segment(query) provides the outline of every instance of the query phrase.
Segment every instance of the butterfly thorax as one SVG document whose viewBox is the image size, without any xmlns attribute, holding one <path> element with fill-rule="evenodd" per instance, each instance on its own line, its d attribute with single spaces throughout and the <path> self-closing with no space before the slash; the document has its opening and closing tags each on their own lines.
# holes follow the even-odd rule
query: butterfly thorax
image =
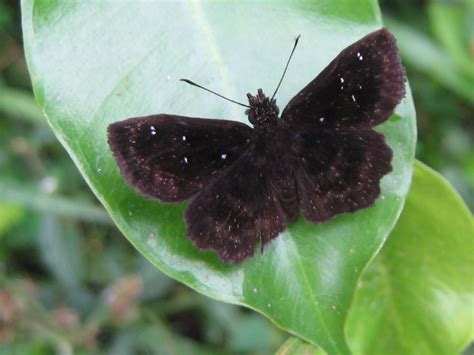
<svg viewBox="0 0 474 355">
<path fill-rule="evenodd" d="M 249 100 L 249 104 L 250 108 L 246 110 L 250 123 L 257 129 L 271 130 L 272 127 L 276 127 L 278 120 L 279 109 L 277 105 L 275 99 L 271 99 L 264 94 L 262 89 L 258 89 L 257 95 L 253 96 L 248 92 L 247 96 Z"/>
</svg>

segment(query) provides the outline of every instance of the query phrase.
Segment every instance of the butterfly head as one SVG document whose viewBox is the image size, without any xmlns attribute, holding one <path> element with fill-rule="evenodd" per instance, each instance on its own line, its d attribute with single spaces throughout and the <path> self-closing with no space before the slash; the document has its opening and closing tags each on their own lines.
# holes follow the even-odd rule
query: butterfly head
<svg viewBox="0 0 474 355">
<path fill-rule="evenodd" d="M 256 127 L 264 127 L 276 123 L 277 117 L 278 119 L 279 110 L 275 99 L 271 99 L 264 94 L 262 89 L 258 89 L 257 95 L 253 96 L 248 92 L 247 96 L 249 100 L 249 104 L 250 108 L 246 110 L 250 123 Z"/>
</svg>

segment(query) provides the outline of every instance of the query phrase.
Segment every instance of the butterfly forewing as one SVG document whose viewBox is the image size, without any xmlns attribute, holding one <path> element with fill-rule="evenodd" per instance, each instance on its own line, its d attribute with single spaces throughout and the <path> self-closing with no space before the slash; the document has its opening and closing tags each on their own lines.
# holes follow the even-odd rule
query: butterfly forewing
<svg viewBox="0 0 474 355">
<path fill-rule="evenodd" d="M 379 124 L 388 119 L 405 94 L 405 72 L 400 60 L 393 35 L 386 28 L 371 33 L 343 50 L 320 74 L 296 95 L 288 104 L 282 114 L 282 118 L 292 126 L 298 129 L 301 125 L 325 128 L 352 127 L 359 127 L 363 128 Z"/>
<path fill-rule="evenodd" d="M 115 123 L 109 126 L 109 144 L 121 170 L 128 183 L 145 196 L 158 199 L 164 202 L 178 202 L 192 197 L 206 185 L 217 179 L 247 149 L 252 131 L 250 127 L 242 123 L 233 121 L 207 119 L 162 114 L 145 117 L 135 118 Z"/>
</svg>

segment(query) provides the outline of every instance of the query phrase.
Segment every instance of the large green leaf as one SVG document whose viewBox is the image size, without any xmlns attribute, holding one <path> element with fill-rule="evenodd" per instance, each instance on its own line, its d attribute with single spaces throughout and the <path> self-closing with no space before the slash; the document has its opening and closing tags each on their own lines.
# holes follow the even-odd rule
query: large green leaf
<svg viewBox="0 0 474 355">
<path fill-rule="evenodd" d="M 457 354 L 474 336 L 474 317 L 472 309 L 474 302 L 474 285 L 473 281 L 474 259 L 474 220 L 469 210 L 451 186 L 439 175 L 419 162 L 415 167 L 413 182 L 402 214 L 383 249 L 363 274 L 347 324 L 348 339 L 355 354 Z"/>
<path fill-rule="evenodd" d="M 260 3 L 208 2 L 89 1 L 73 2 L 23 0 L 22 5 L 23 25 L 26 54 L 36 97 L 56 135 L 68 151 L 94 192 L 107 209 L 118 226 L 134 246 L 155 265 L 168 275 L 213 298 L 247 306 L 261 312 L 283 328 L 333 353 L 348 353 L 342 328 L 359 274 L 381 246 L 400 213 L 411 178 L 415 139 L 415 117 L 410 94 L 398 108 L 397 115 L 381 127 L 394 151 L 393 170 L 382 182 L 383 195 L 373 208 L 338 217 L 329 223 L 317 226 L 301 221 L 291 226 L 262 252 L 238 266 L 223 265 L 211 252 L 199 252 L 185 236 L 183 217 L 184 205 L 165 205 L 143 199 L 125 184 L 109 151 L 106 140 L 106 128 L 109 123 L 130 117 L 163 112 L 184 115 L 224 118 L 247 121 L 241 108 L 179 82 L 180 77 L 190 78 L 230 97 L 244 101 L 244 94 L 262 87 L 269 92 L 275 87 L 296 34 L 302 35 L 299 47 L 278 97 L 280 103 L 285 103 L 323 68 L 342 48 L 381 26 L 378 7 L 373 0 L 325 0 L 311 2 L 264 2 Z"/>
</svg>

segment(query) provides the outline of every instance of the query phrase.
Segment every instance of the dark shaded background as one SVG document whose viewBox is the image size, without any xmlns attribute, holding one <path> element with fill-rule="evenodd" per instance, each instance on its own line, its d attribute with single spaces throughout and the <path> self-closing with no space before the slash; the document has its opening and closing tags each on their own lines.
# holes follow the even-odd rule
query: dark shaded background
<svg viewBox="0 0 474 355">
<path fill-rule="evenodd" d="M 6 351 L 33 354 L 46 354 L 55 349 L 65 353 L 73 350 L 78 353 L 99 352 L 118 354 L 143 353 L 216 353 L 265 354 L 274 352 L 288 336 L 258 314 L 241 308 L 212 301 L 167 278 L 140 256 L 114 226 L 47 125 L 34 101 L 29 78 L 23 55 L 19 5 L 16 1 L 0 0 L 0 309 L 0 343 Z M 440 172 L 457 188 L 472 210 L 474 206 L 474 156 L 473 147 L 474 125 L 474 10 L 462 1 L 443 2 L 427 1 L 387 0 L 380 2 L 387 24 L 397 36 L 417 107 L 419 138 L 416 157 Z M 427 45 L 433 52 L 420 53 Z"/>
</svg>

